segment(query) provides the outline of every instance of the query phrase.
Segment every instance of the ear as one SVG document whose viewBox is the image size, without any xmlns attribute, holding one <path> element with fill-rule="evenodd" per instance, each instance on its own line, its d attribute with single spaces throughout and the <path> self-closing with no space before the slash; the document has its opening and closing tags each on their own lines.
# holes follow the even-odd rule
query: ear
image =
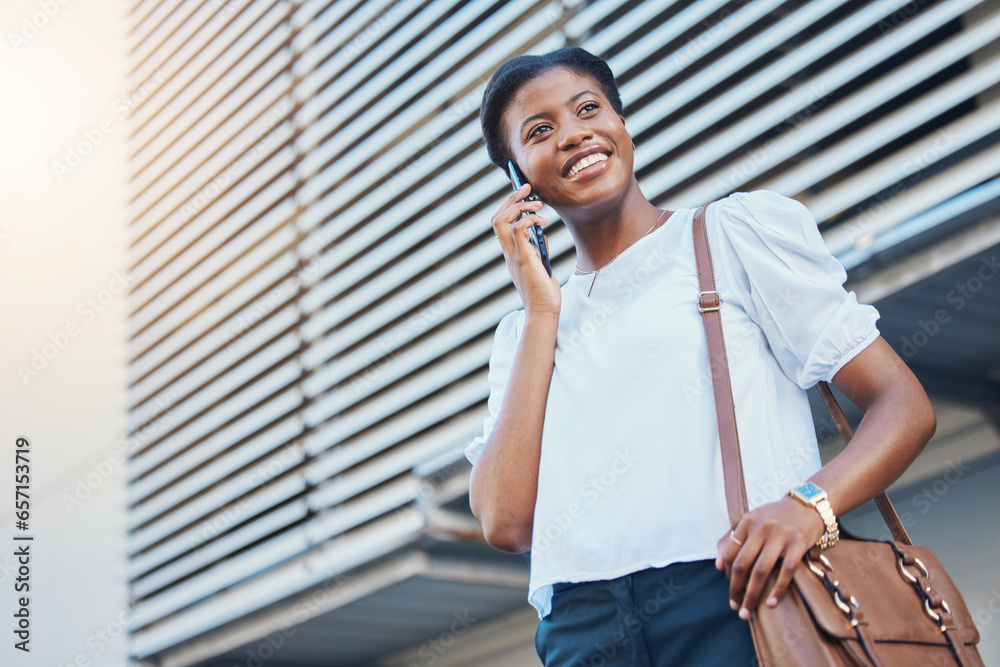
<svg viewBox="0 0 1000 667">
<path fill-rule="evenodd" d="M 628 134 L 632 144 L 633 150 L 635 150 L 635 143 L 632 137 L 630 132 L 628 132 L 624 116 L 622 114 L 618 114 L 623 126 L 626 130 L 627 134 Z"/>
</svg>

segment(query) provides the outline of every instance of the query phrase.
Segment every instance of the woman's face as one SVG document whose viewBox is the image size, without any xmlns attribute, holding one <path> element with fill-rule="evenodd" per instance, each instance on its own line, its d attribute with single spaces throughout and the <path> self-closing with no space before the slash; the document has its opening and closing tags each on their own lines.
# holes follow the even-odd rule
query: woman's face
<svg viewBox="0 0 1000 667">
<path fill-rule="evenodd" d="M 598 210 L 620 199 L 632 177 L 633 150 L 631 137 L 626 130 L 623 117 L 616 113 L 595 78 L 563 68 L 556 68 L 538 76 L 523 85 L 504 114 L 504 125 L 511 154 L 535 193 L 545 202 L 560 212 Z"/>
</svg>

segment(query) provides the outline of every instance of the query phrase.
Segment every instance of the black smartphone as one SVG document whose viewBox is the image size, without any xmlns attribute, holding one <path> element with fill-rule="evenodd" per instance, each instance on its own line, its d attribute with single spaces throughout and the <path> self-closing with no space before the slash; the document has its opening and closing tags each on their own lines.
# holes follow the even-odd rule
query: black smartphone
<svg viewBox="0 0 1000 667">
<path fill-rule="evenodd" d="M 531 225 L 529 239 L 539 256 L 549 276 L 553 276 L 547 248 L 542 229 L 538 224 Z M 519 170 L 513 161 L 508 160 L 508 172 L 515 192 L 524 185 Z M 524 201 L 534 201 L 538 200 L 537 195 L 531 194 Z M 529 215 L 529 213 L 525 212 L 521 216 Z"/>
</svg>

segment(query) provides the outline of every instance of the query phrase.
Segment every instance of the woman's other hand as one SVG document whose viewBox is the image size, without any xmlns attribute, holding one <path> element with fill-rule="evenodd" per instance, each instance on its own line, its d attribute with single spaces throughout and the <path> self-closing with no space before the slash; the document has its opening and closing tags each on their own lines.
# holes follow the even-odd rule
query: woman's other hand
<svg viewBox="0 0 1000 667">
<path fill-rule="evenodd" d="M 917 456 L 934 433 L 936 424 L 933 406 L 916 377 L 885 340 L 879 337 L 844 365 L 833 377 L 833 383 L 864 415 L 849 445 L 808 479 L 827 491 L 832 511 L 841 517 L 860 506 L 893 483 Z M 727 533 L 717 543 L 717 567 L 730 573 L 730 597 L 738 606 L 742 618 L 748 619 L 765 592 L 767 604 L 773 607 L 784 594 L 803 556 L 826 531 L 819 512 L 787 495 L 780 500 L 759 507 L 743 516 L 733 533 L 737 543 Z M 776 584 L 770 591 L 764 591 L 764 583 L 780 557 L 783 561 Z"/>
<path fill-rule="evenodd" d="M 744 515 L 732 533 L 727 532 L 717 543 L 716 569 L 725 570 L 730 581 L 730 604 L 743 620 L 749 620 L 765 592 L 767 606 L 775 607 L 787 590 L 795 571 L 802 563 L 802 558 L 825 533 L 825 525 L 820 515 L 815 509 L 788 496 L 779 500 L 758 507 Z M 780 562 L 777 580 L 771 590 L 765 591 L 765 585 L 772 571 Z"/>
<path fill-rule="evenodd" d="M 544 228 L 548 224 L 548 220 L 536 214 L 544 205 L 541 201 L 524 201 L 530 193 L 530 184 L 525 184 L 506 199 L 491 219 L 494 232 L 501 246 L 509 272 L 525 307 L 526 317 L 542 314 L 558 315 L 561 307 L 561 293 L 559 284 L 555 276 L 549 276 L 530 241 L 530 225 L 537 224 Z M 530 215 L 521 217 L 524 211 Z"/>
</svg>

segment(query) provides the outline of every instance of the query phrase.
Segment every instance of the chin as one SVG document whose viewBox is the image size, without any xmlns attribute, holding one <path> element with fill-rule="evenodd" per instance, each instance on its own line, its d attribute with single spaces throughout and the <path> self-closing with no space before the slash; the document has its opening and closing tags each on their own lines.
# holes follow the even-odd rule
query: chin
<svg viewBox="0 0 1000 667">
<path fill-rule="evenodd" d="M 606 172 L 595 178 L 583 181 L 574 181 L 567 184 L 560 202 L 551 204 L 554 209 L 559 210 L 559 203 L 568 210 L 582 210 L 612 206 L 622 201 L 628 190 L 630 179 Z"/>
</svg>

